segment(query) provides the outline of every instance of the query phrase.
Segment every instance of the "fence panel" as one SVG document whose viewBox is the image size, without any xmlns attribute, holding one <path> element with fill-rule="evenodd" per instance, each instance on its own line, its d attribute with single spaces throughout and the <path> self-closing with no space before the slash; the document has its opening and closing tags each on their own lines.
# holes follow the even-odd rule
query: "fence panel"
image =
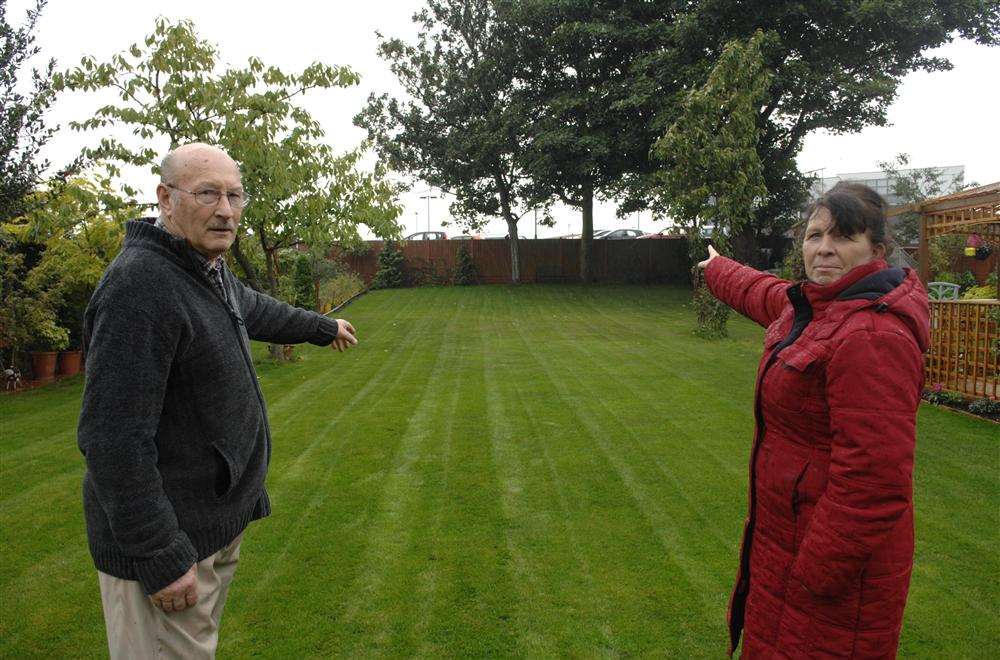
<svg viewBox="0 0 1000 660">
<path fill-rule="evenodd" d="M 939 383 L 946 389 L 977 398 L 987 397 L 996 399 L 1000 393 L 1000 356 L 995 343 L 1000 337 L 1000 324 L 997 319 L 1000 301 L 930 301 L 931 321 L 931 346 L 926 357 L 926 380 L 928 387 Z"/>
<path fill-rule="evenodd" d="M 687 243 L 685 239 L 648 240 L 616 240 L 594 241 L 592 271 L 597 282 L 657 283 L 684 283 L 688 281 L 691 264 L 687 252 Z M 447 283 L 456 265 L 458 249 L 465 245 L 478 269 L 480 282 L 487 284 L 511 282 L 511 261 L 509 240 L 480 240 L 407 241 L 400 244 L 408 277 L 415 283 Z M 519 243 L 521 281 L 526 283 L 575 282 L 579 280 L 579 264 L 580 244 L 578 240 L 554 239 L 521 239 Z M 369 284 L 377 271 L 377 258 L 384 245 L 381 241 L 368 241 L 361 252 L 347 253 L 336 250 L 330 255 L 340 259 Z"/>
</svg>

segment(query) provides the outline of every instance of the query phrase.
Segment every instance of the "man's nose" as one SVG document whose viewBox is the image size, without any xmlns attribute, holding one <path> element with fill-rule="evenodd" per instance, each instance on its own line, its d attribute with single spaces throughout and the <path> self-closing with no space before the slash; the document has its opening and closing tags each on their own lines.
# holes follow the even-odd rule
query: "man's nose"
<svg viewBox="0 0 1000 660">
<path fill-rule="evenodd" d="M 235 211 L 229 201 L 228 195 L 222 194 L 216 206 L 215 214 L 227 218 L 233 217 Z"/>
<path fill-rule="evenodd" d="M 823 237 L 819 247 L 819 253 L 824 254 L 832 254 L 834 251 L 833 247 L 834 247 L 833 239 L 828 235 Z"/>
</svg>

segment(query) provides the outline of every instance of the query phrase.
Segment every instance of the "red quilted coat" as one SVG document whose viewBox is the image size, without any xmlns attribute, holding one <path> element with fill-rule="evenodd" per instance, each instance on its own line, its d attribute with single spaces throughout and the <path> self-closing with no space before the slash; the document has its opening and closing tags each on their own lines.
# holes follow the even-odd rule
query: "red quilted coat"
<svg viewBox="0 0 1000 660">
<path fill-rule="evenodd" d="M 758 371 L 755 408 L 756 432 L 750 460 L 749 513 L 745 523 L 738 576 L 728 611 L 732 654 L 743 634 L 743 658 L 892 658 L 896 654 L 912 565 L 913 547 L 912 473 L 915 438 L 915 421 L 923 380 L 923 354 L 929 339 L 927 294 L 914 273 L 874 261 L 856 268 L 831 285 L 790 283 L 719 256 L 705 269 L 706 280 L 713 295 L 766 328 L 765 347 Z"/>
</svg>

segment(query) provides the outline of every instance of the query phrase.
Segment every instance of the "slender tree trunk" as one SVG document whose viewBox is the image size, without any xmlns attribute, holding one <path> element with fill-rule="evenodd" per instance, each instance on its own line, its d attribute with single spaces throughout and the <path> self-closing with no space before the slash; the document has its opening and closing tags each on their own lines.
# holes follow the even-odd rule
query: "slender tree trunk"
<svg viewBox="0 0 1000 660">
<path fill-rule="evenodd" d="M 258 275 L 253 265 L 242 250 L 238 234 L 232 246 L 232 254 L 242 270 L 248 285 L 257 292 L 261 292 L 262 290 Z"/>
<path fill-rule="evenodd" d="M 268 288 L 268 294 L 275 298 L 278 298 L 278 285 L 277 260 L 276 249 L 272 248 L 269 249 L 265 247 L 265 254 L 266 272 Z M 271 358 L 277 361 L 286 361 L 282 345 L 272 343 L 268 345 L 268 351 Z"/>
<path fill-rule="evenodd" d="M 593 241 L 593 189 L 589 184 L 584 187 L 582 194 L 582 226 L 580 260 L 580 280 L 586 283 L 593 281 L 592 253 Z"/>
<path fill-rule="evenodd" d="M 510 237 L 511 263 L 511 281 L 514 283 L 519 283 L 521 278 L 520 274 L 519 253 L 519 240 L 517 228 L 517 219 L 511 220 L 509 215 L 507 222 L 508 228 L 508 233 Z"/>
<path fill-rule="evenodd" d="M 511 203 L 511 191 L 503 176 L 495 173 L 494 178 L 498 190 L 502 216 L 505 218 L 508 226 L 508 234 L 510 239 L 511 261 L 511 281 L 514 283 L 520 283 L 519 246 L 517 228 L 517 219 L 512 212 Z"/>
</svg>

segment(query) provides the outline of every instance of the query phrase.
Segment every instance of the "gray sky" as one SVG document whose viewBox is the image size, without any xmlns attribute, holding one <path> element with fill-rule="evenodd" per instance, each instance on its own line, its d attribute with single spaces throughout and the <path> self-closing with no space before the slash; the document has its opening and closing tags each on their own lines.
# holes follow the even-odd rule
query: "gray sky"
<svg viewBox="0 0 1000 660">
<path fill-rule="evenodd" d="M 370 0 L 358 3 L 297 0 L 226 2 L 176 0 L 170 4 L 113 0 L 50 0 L 39 24 L 37 40 L 45 58 L 54 57 L 61 69 L 77 64 L 83 55 L 93 55 L 101 62 L 151 33 L 156 16 L 192 20 L 202 38 L 216 45 L 226 63 L 241 67 L 251 55 L 287 71 L 301 70 L 314 61 L 349 66 L 363 77 L 359 87 L 316 92 L 303 98 L 303 105 L 324 125 L 329 142 L 341 151 L 354 148 L 365 136 L 351 121 L 372 91 L 400 91 L 386 65 L 376 56 L 376 32 L 411 40 L 416 33 L 410 19 L 423 0 Z M 798 160 L 802 170 L 823 170 L 823 176 L 876 169 L 876 163 L 907 152 L 914 167 L 965 165 L 967 178 L 983 184 L 1000 180 L 1000 132 L 995 114 L 1000 100 L 996 71 L 1000 71 L 1000 50 L 959 41 L 933 52 L 952 59 L 954 70 L 941 73 L 914 73 L 905 79 L 889 112 L 890 125 L 850 135 L 815 134 L 808 137 Z M 68 161 L 86 144 L 92 144 L 97 136 L 76 134 L 64 126 L 70 120 L 86 118 L 109 97 L 73 93 L 59 98 L 48 121 L 64 127 L 51 142 L 45 155 L 57 166 Z M 427 228 L 427 202 L 418 198 L 427 186 L 419 184 L 402 198 L 404 234 Z M 579 212 L 557 206 L 557 227 L 537 229 L 539 238 L 580 231 Z M 614 203 L 599 203 L 595 209 L 595 229 L 637 225 L 635 214 L 626 222 L 616 219 Z M 436 230 L 447 217 L 447 201 L 436 190 L 430 204 L 430 227 Z M 30 1 L 8 0 L 7 20 L 18 26 Z M 128 172 L 129 182 L 152 192 L 156 180 L 146 172 Z M 665 222 L 653 223 L 647 212 L 637 219 L 644 230 L 660 229 Z M 506 225 L 496 220 L 485 230 L 487 235 L 505 235 Z M 519 225 L 522 237 L 535 235 L 530 214 Z"/>
</svg>

